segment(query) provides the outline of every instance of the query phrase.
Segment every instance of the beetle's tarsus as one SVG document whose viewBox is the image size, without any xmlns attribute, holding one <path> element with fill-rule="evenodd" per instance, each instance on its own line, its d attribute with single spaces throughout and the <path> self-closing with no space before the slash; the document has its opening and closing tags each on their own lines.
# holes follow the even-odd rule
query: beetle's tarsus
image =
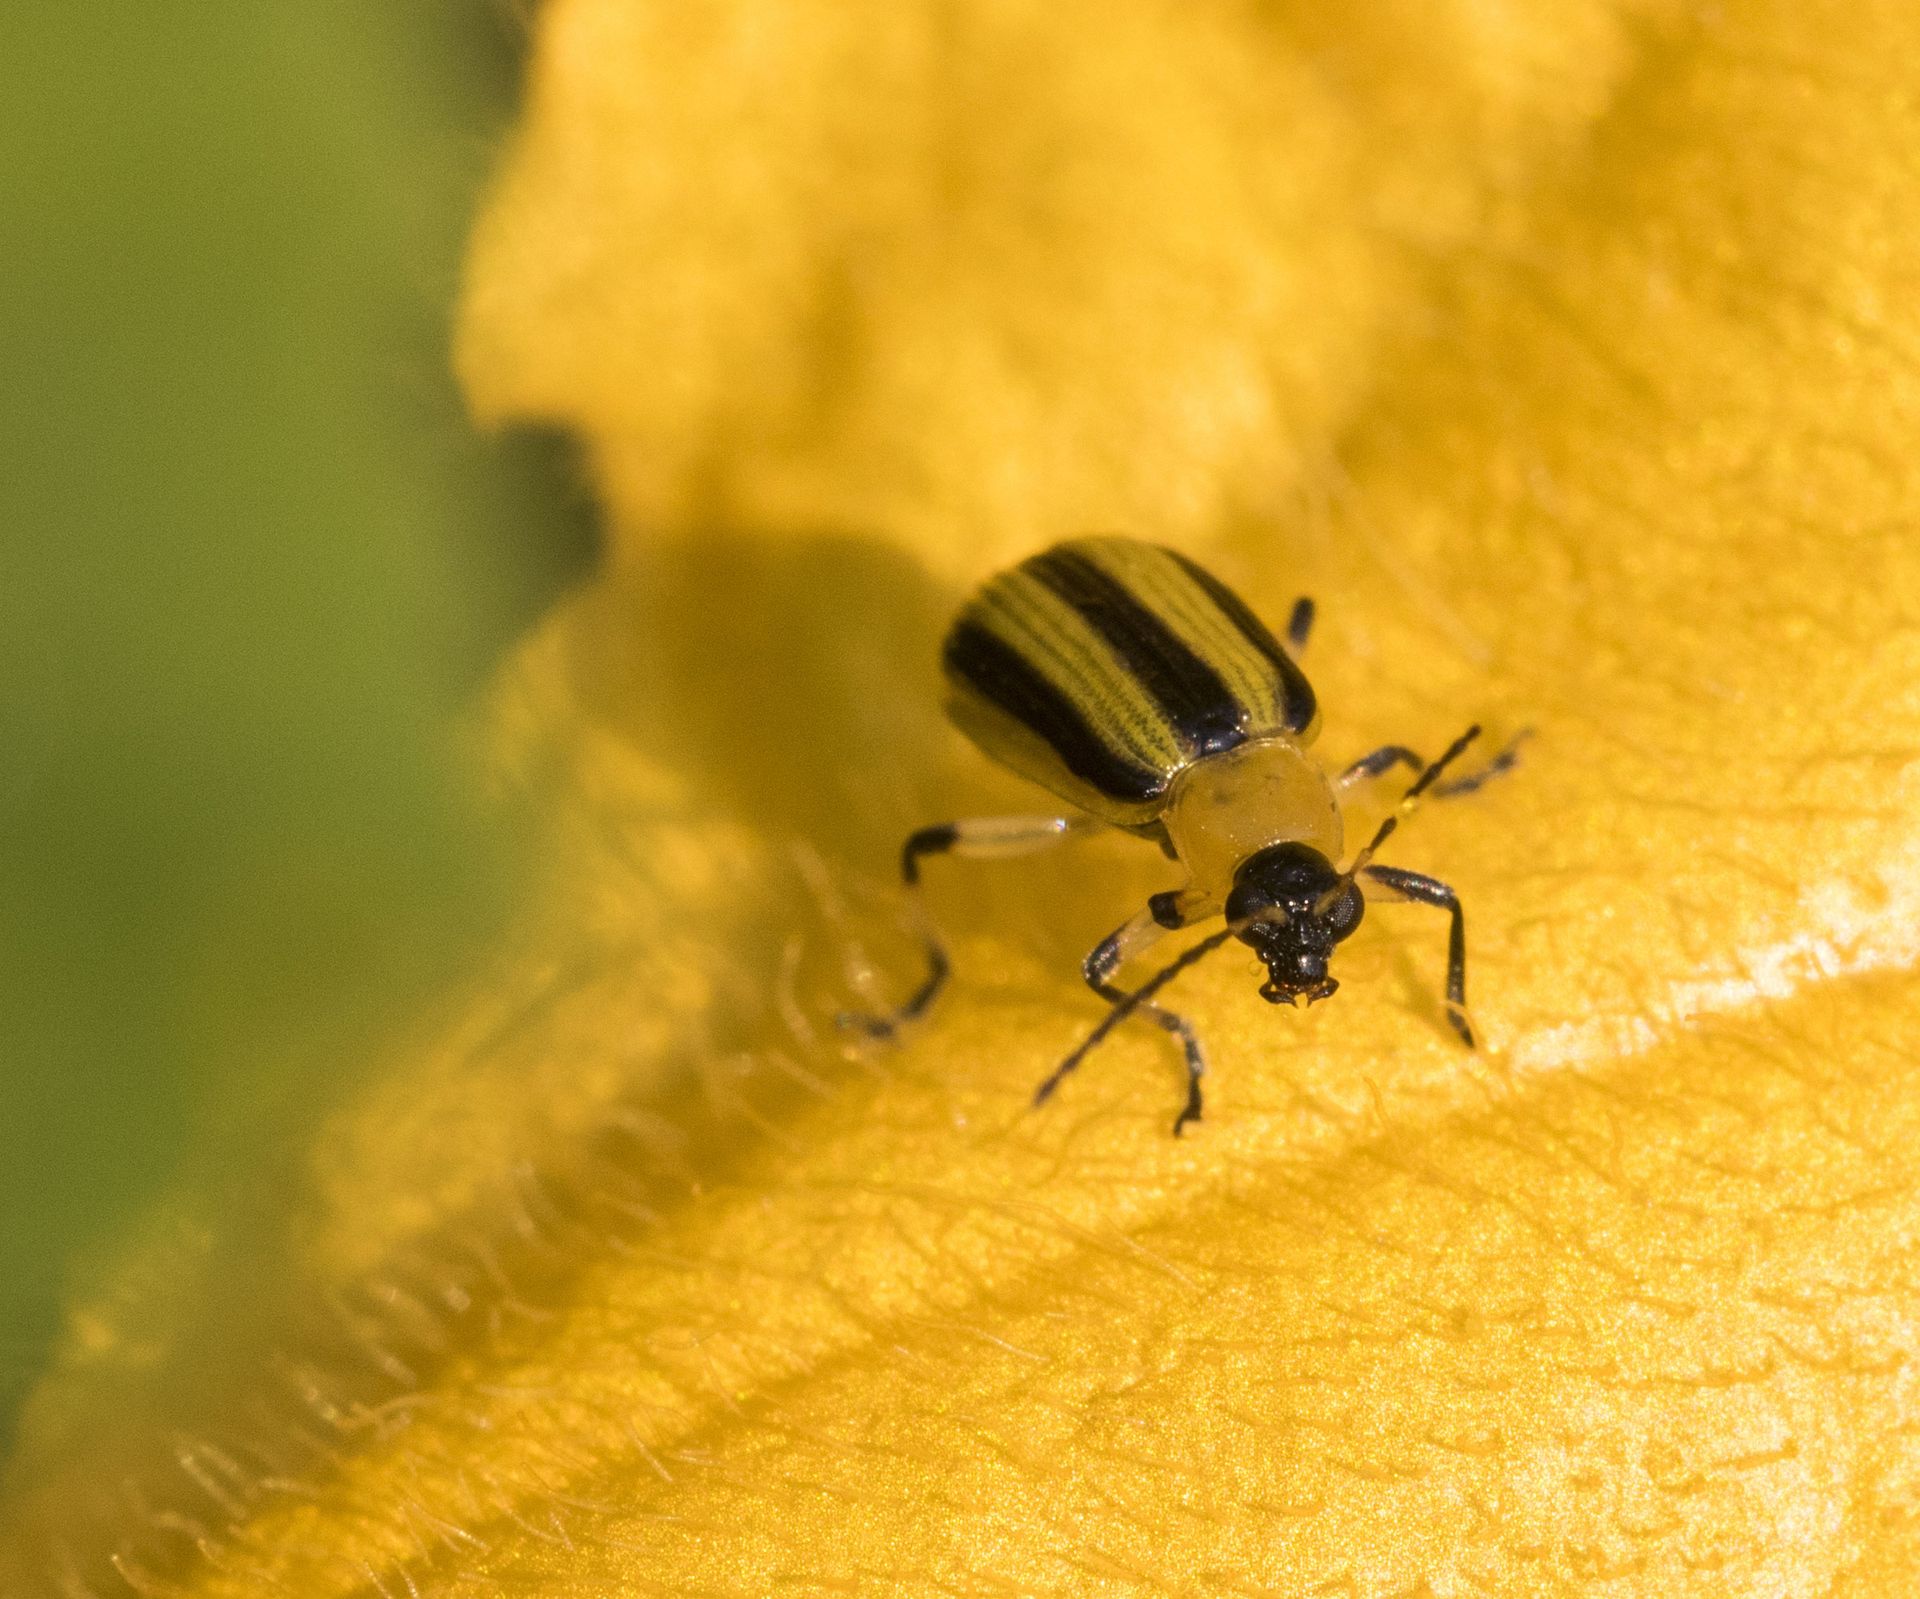
<svg viewBox="0 0 1920 1599">
<path fill-rule="evenodd" d="M 1190 1123 L 1197 1123 L 1203 1119 L 1203 1107 L 1199 1077 L 1191 1077 L 1189 1083 L 1189 1091 L 1188 1098 L 1173 1126 L 1173 1135 L 1177 1138 L 1183 1135 L 1184 1128 Z"/>
<path fill-rule="evenodd" d="M 893 1019 L 869 1013 L 841 1012 L 834 1017 L 836 1029 L 845 1032 L 859 1032 L 872 1039 L 887 1041 L 893 1040 L 898 1035 L 898 1025 Z"/>
</svg>

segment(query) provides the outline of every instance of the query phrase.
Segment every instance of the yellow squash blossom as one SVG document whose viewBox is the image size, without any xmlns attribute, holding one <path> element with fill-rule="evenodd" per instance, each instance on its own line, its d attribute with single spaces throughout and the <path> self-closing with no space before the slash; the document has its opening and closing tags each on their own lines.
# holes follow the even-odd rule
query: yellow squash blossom
<svg viewBox="0 0 1920 1599">
<path fill-rule="evenodd" d="M 760 1594 L 1899 1595 L 1920 1584 L 1920 568 L 1920 11 L 1896 0 L 1274 3 L 547 0 L 521 130 L 474 238 L 458 358 L 481 417 L 562 421 L 586 439 L 610 520 L 606 567 L 508 664 L 488 712 L 498 782 L 546 806 L 549 886 L 492 966 L 404 1037 L 303 1149 L 282 1224 L 156 1217 L 119 1297 L 78 1307 L 66 1360 L 33 1401 L 0 1539 L 5 1592 L 193 1596 Z M 1392 854 L 1462 889 L 1481 1052 L 1462 1051 L 1439 1010 L 1444 925 L 1417 907 L 1369 915 L 1328 1005 L 1279 1013 L 1231 956 L 1181 980 L 1217 1062 L 1206 1123 L 1173 1141 L 1177 1064 L 1151 1028 L 1128 1029 L 1038 1113 L 1030 1089 L 1097 1016 L 1074 960 L 1168 877 L 1151 852 L 1117 839 L 1027 867 L 936 867 L 931 896 L 957 937 L 957 991 L 898 1052 L 848 1052 L 831 1018 L 912 982 L 913 938 L 882 885 L 902 833 L 942 816 L 1036 804 L 940 726 L 933 654 L 965 585 L 1050 540 L 1092 528 L 1164 539 L 1208 561 L 1272 618 L 1312 591 L 1324 617 L 1309 657 L 1333 757 L 1402 739 L 1432 753 L 1470 719 L 1535 734 L 1515 775 L 1406 829 Z"/>
</svg>

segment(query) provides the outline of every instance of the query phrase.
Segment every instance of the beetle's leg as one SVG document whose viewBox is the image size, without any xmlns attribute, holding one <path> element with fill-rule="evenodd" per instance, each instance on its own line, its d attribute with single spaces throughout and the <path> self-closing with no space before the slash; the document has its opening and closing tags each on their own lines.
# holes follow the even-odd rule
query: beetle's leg
<svg viewBox="0 0 1920 1599">
<path fill-rule="evenodd" d="M 1094 825 L 1088 818 L 1015 816 L 963 820 L 919 829 L 907 838 L 901 852 L 901 876 L 921 932 L 928 968 L 926 977 L 904 1004 L 888 1014 L 842 1013 L 836 1020 L 842 1028 L 857 1030 L 876 1038 L 891 1038 L 901 1026 L 919 1017 L 934 1003 L 950 975 L 951 965 L 942 937 L 925 908 L 920 889 L 920 861 L 925 857 L 948 854 L 970 859 L 1006 858 L 1038 852 Z"/>
<path fill-rule="evenodd" d="M 1290 652 L 1296 656 L 1302 653 L 1308 641 L 1316 615 L 1315 601 L 1310 596 L 1301 596 L 1294 602 L 1286 631 L 1287 641 Z"/>
<path fill-rule="evenodd" d="M 1478 770 L 1439 784 L 1434 789 L 1435 798 L 1450 798 L 1472 793 L 1490 781 L 1512 770 L 1518 764 L 1520 747 L 1531 735 L 1532 729 L 1526 728 L 1517 733 L 1494 757 Z"/>
<path fill-rule="evenodd" d="M 1397 765 L 1404 764 L 1416 771 L 1423 770 L 1425 763 L 1419 754 L 1406 746 L 1389 744 L 1359 758 L 1341 773 L 1335 781 L 1336 788 L 1343 792 L 1361 781 L 1381 776 Z"/>
<path fill-rule="evenodd" d="M 1103 998 L 1116 1005 L 1131 996 L 1110 980 L 1122 966 L 1144 952 L 1169 932 L 1190 924 L 1204 907 L 1195 899 L 1175 891 L 1152 896 L 1147 907 L 1116 929 L 1087 955 L 1082 968 L 1086 983 Z M 1205 1071 L 1205 1056 L 1196 1031 L 1185 1018 L 1159 1005 L 1146 1002 L 1138 1006 L 1138 1014 L 1155 1023 L 1180 1040 L 1188 1077 L 1187 1100 L 1173 1127 L 1178 1137 L 1187 1123 L 1202 1118 L 1201 1078 Z M 1071 1067 L 1065 1063 L 1049 1076 L 1036 1095 L 1036 1101 L 1048 1097 Z"/>
<path fill-rule="evenodd" d="M 1520 745 L 1531 735 L 1529 729 L 1519 733 L 1479 770 L 1438 784 L 1431 791 L 1434 798 L 1449 798 L 1470 794 L 1494 779 L 1512 770 L 1518 763 Z M 1426 764 L 1416 751 L 1401 745 L 1386 745 L 1356 760 L 1335 779 L 1335 787 L 1343 793 L 1358 782 L 1380 776 L 1396 766 L 1403 764 L 1418 772 Z"/>
<path fill-rule="evenodd" d="M 1464 914 L 1456 890 L 1434 878 L 1408 870 L 1384 866 L 1366 866 L 1363 871 L 1363 891 L 1369 899 L 1421 903 L 1445 909 L 1451 913 L 1446 998 L 1448 1020 L 1467 1045 L 1473 1048 L 1475 1041 L 1466 1015 Z"/>
</svg>

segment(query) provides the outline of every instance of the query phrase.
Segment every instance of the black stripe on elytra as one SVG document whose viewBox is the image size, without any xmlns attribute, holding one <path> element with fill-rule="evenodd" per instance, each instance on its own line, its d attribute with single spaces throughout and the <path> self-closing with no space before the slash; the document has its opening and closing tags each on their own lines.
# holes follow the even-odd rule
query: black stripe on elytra
<svg viewBox="0 0 1920 1599">
<path fill-rule="evenodd" d="M 1245 741 L 1248 715 L 1219 674 L 1123 583 L 1082 553 L 1070 548 L 1056 548 L 1025 562 L 1025 569 L 1068 605 L 1094 630 L 1154 701 L 1188 753 L 1197 758 L 1232 748 Z"/>
<path fill-rule="evenodd" d="M 1235 593 L 1205 569 L 1177 551 L 1168 551 L 1245 638 L 1275 669 L 1283 690 L 1285 727 L 1292 732 L 1300 732 L 1312 724 L 1317 710 L 1316 696 L 1308 679 L 1263 623 Z"/>
<path fill-rule="evenodd" d="M 1057 753 L 1070 772 L 1107 797 L 1128 803 L 1155 799 L 1164 787 L 1164 775 L 1134 761 L 1105 743 L 1064 693 L 1019 652 L 979 622 L 963 618 L 948 634 L 942 654 L 947 670 L 1037 735 Z"/>
</svg>

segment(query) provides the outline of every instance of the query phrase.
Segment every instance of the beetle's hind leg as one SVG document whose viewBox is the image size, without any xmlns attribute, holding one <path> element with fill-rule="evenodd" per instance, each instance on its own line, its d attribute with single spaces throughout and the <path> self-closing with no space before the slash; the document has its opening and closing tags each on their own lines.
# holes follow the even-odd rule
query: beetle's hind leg
<svg viewBox="0 0 1920 1599">
<path fill-rule="evenodd" d="M 1476 1042 L 1466 1014 L 1464 913 L 1456 890 L 1437 879 L 1405 869 L 1370 865 L 1362 870 L 1363 890 L 1368 898 L 1421 903 L 1448 910 L 1450 918 L 1446 1003 L 1448 1020 L 1470 1049 Z"/>
<path fill-rule="evenodd" d="M 887 1013 L 842 1013 L 836 1018 L 838 1026 L 879 1039 L 891 1039 L 904 1026 L 924 1014 L 935 1002 L 951 974 L 951 963 L 942 937 L 926 909 L 922 894 L 920 866 L 923 858 L 946 854 L 968 859 L 1009 858 L 1041 851 L 1096 825 L 1088 818 L 1017 816 L 962 820 L 919 829 L 908 837 L 901 851 L 901 877 L 921 934 L 927 965 L 926 975 L 910 997 L 899 1007 Z"/>
</svg>

